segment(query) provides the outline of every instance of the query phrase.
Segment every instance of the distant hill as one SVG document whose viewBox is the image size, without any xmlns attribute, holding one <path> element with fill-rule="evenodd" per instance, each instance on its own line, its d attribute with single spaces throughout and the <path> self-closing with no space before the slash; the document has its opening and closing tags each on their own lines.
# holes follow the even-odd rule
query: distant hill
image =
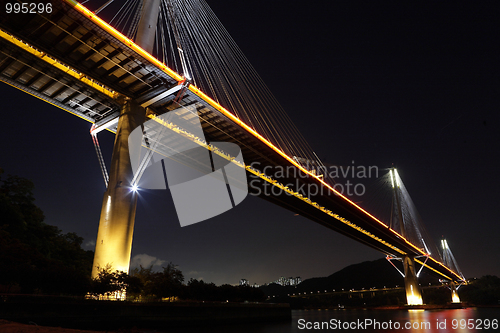
<svg viewBox="0 0 500 333">
<path fill-rule="evenodd" d="M 296 287 L 285 286 L 285 287 L 273 284 L 260 288 L 268 295 L 280 295 L 291 293 L 330 290 L 336 289 L 336 291 L 354 289 L 358 290 L 363 288 L 367 289 L 372 288 L 395 287 L 404 285 L 404 280 L 400 273 L 384 258 L 373 261 L 368 261 L 348 266 L 326 277 L 318 277 L 307 279 Z M 438 278 L 427 274 L 425 267 L 419 278 L 420 284 L 425 285 L 430 283 L 434 284 L 438 283 Z M 402 270 L 402 263 L 393 260 L 393 262 Z"/>
</svg>

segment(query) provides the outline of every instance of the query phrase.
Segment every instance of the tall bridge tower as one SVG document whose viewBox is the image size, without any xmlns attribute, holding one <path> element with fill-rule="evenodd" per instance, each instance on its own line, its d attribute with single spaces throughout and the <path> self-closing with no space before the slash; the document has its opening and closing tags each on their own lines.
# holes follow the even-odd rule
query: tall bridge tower
<svg viewBox="0 0 500 333">
<path fill-rule="evenodd" d="M 415 257 L 408 255 L 404 255 L 401 259 L 403 263 L 404 271 L 404 276 L 406 295 L 408 305 L 422 305 L 423 301 L 420 288 L 418 283 L 418 279 L 415 267 Z M 403 213 L 399 188 L 400 186 L 399 179 L 396 168 L 392 168 L 390 172 L 396 213 L 399 219 L 401 235 L 406 238 L 407 236 L 404 223 Z"/>
<path fill-rule="evenodd" d="M 122 100 L 122 107 L 119 118 L 112 156 L 108 186 L 103 199 L 92 271 L 92 278 L 97 277 L 100 268 L 110 265 L 112 269 L 127 272 L 129 269 L 137 201 L 137 192 L 132 181 L 134 176 L 130 159 L 129 135 L 136 128 L 144 123 L 146 110 L 135 101 L 131 99 Z M 160 0 L 144 0 L 136 39 L 136 43 L 146 51 L 152 54 L 160 4 Z"/>
</svg>

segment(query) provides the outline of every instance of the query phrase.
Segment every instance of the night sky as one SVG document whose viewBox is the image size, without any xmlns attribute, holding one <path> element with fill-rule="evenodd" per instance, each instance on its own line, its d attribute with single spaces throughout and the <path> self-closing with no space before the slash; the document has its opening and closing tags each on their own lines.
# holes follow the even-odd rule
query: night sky
<svg viewBox="0 0 500 333">
<path fill-rule="evenodd" d="M 207 1 L 323 162 L 338 165 L 377 166 L 381 176 L 392 164 L 396 166 L 436 244 L 444 234 L 466 278 L 489 274 L 500 275 L 500 220 L 497 213 L 500 197 L 500 125 L 499 4 L 494 2 L 468 3 L 341 1 Z M 181 228 L 168 191 L 142 191 L 139 199 L 132 254 L 134 264 L 155 264 L 157 268 L 170 261 L 179 266 L 186 278 L 202 278 L 207 282 L 237 284 L 241 278 L 260 284 L 285 276 L 315 277 L 328 275 L 350 264 L 381 258 L 382 254 L 293 213 L 256 198 L 248 197 L 234 209 L 207 221 Z M 0 92 L 3 128 L 0 132 L 0 166 L 7 173 L 29 178 L 35 183 L 36 202 L 45 213 L 47 223 L 84 237 L 86 249 L 92 249 L 96 237 L 102 198 L 105 188 L 89 131 L 91 124 L 2 83 Z M 99 138 L 109 166 L 114 134 L 101 132 Z"/>
</svg>

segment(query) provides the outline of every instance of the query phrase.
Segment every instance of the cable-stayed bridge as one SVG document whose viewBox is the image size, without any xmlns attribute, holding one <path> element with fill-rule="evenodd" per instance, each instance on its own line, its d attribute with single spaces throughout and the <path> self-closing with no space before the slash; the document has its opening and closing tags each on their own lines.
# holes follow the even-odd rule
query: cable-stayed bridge
<svg viewBox="0 0 500 333">
<path fill-rule="evenodd" d="M 259 181 L 253 185 L 263 190 L 269 186 L 278 190 L 261 197 L 365 244 L 387 255 L 404 261 L 405 272 L 401 272 L 407 282 L 408 304 L 418 303 L 417 265 L 426 267 L 447 280 L 454 282 L 464 281 L 455 261 L 446 252 L 443 260 L 420 226 L 419 217 L 404 186 L 395 169 L 390 172 L 394 200 L 391 220 L 382 221 L 335 190 L 335 185 L 324 171 L 324 166 L 292 123 L 204 2 L 198 1 L 147 1 L 137 9 L 127 2 L 124 11 L 130 15 L 126 19 L 132 21 L 128 26 L 130 37 L 126 37 L 85 7 L 71 0 L 59 0 L 34 9 L 34 13 L 24 13 L 21 3 L 0 15 L 0 80 L 93 123 L 93 137 L 103 128 L 117 133 L 110 174 L 103 170 L 108 189 L 104 197 L 94 268 L 112 262 L 114 268 L 128 271 L 137 196 L 130 191 L 136 180 L 131 174 L 128 141 L 129 134 L 142 124 L 144 133 L 158 133 L 158 125 L 183 133 L 199 146 L 232 162 Z M 200 123 L 205 138 L 191 135 L 178 125 L 160 121 L 161 116 L 173 112 L 186 125 Z M 168 137 L 155 137 L 155 150 L 166 156 L 169 150 L 183 151 L 182 145 Z M 219 149 L 213 142 L 228 142 L 236 144 L 242 151 L 244 162 Z M 158 11 L 149 18 L 137 13 L 148 12 L 147 5 Z M 156 19 L 163 28 L 155 35 L 148 28 L 157 26 Z M 272 171 L 277 168 L 289 170 L 278 178 Z M 154 50 L 162 62 L 151 55 Z M 303 188 L 320 190 L 303 192 Z"/>
</svg>

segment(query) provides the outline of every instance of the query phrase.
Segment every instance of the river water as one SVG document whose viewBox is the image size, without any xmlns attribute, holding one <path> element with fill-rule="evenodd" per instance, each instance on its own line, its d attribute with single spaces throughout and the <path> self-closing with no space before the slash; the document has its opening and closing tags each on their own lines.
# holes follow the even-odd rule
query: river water
<svg viewBox="0 0 500 333">
<path fill-rule="evenodd" d="M 413 333 L 431 332 L 442 333 L 451 332 L 455 333 L 476 332 L 500 332 L 500 308 L 468 308 L 464 309 L 425 310 L 293 310 L 291 322 L 238 325 L 230 325 L 211 327 L 183 328 L 161 331 L 168 332 L 247 333 L 285 333 L 308 332 L 403 332 Z"/>
</svg>

